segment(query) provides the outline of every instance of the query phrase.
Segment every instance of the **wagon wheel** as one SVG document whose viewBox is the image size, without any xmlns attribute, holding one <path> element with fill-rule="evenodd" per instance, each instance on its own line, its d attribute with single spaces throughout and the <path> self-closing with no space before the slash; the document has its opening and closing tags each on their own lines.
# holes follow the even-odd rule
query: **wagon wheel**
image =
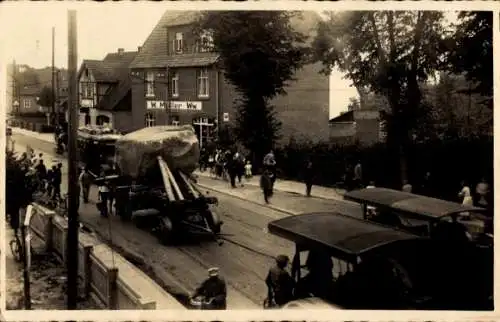
<svg viewBox="0 0 500 322">
<path fill-rule="evenodd" d="M 212 231 L 214 234 L 218 234 L 221 232 L 221 228 L 222 222 L 220 219 L 219 215 L 215 212 L 210 210 L 207 210 L 207 214 L 206 219 L 209 227 Z"/>
<path fill-rule="evenodd" d="M 172 221 L 169 217 L 165 216 L 158 218 L 158 227 L 157 231 L 158 237 L 161 243 L 164 244 L 168 244 L 174 241 L 175 237 L 174 226 Z"/>
</svg>

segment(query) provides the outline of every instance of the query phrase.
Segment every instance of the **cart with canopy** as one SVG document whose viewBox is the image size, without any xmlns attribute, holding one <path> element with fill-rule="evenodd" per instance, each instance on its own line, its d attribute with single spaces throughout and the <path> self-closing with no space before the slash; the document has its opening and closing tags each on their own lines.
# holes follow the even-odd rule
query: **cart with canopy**
<svg viewBox="0 0 500 322">
<path fill-rule="evenodd" d="M 349 309 L 441 309 L 487 309 L 491 303 L 488 297 L 478 285 L 480 271 L 470 271 L 470 266 L 464 265 L 457 266 L 453 256 L 443 251 L 442 245 L 433 239 L 419 236 L 398 229 L 337 213 L 330 212 L 303 214 L 276 220 L 268 224 L 268 232 L 295 243 L 295 253 L 292 262 L 292 276 L 296 283 L 294 295 L 298 301 L 304 298 L 314 298 L 314 303 L 331 303 L 340 308 Z M 285 307 L 294 307 L 289 304 Z"/>
</svg>

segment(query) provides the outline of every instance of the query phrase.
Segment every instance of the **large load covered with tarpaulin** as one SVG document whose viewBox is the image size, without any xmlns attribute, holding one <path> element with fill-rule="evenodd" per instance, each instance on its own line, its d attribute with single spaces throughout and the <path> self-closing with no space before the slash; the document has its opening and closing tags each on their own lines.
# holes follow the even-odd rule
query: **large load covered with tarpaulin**
<svg viewBox="0 0 500 322">
<path fill-rule="evenodd" d="M 156 233 L 162 242 L 166 242 L 178 237 L 186 235 L 178 232 L 187 231 L 200 233 L 209 233 L 212 237 L 219 234 L 222 223 L 212 208 L 217 205 L 217 199 L 213 197 L 207 197 L 199 190 L 192 175 L 198 165 L 200 154 L 199 144 L 195 131 L 191 125 L 185 126 L 158 126 L 145 128 L 122 136 L 115 141 L 115 163 L 118 173 L 115 183 L 116 187 L 116 213 L 123 219 L 130 219 L 142 227 L 147 227 Z M 108 183 L 116 179 L 106 177 L 101 179 Z"/>
<path fill-rule="evenodd" d="M 166 161 L 171 170 L 179 170 L 189 176 L 196 168 L 199 161 L 200 153 L 198 139 L 192 126 L 187 125 L 185 126 L 163 126 L 147 127 L 120 137 L 115 144 L 116 156 L 115 160 L 118 167 L 122 173 L 134 178 L 139 178 L 146 175 L 152 167 L 157 167 L 159 157 Z"/>
</svg>

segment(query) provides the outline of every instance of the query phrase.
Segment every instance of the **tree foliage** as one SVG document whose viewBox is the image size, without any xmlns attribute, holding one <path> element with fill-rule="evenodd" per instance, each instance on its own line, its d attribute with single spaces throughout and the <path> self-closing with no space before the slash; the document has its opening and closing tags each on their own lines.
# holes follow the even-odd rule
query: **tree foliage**
<svg viewBox="0 0 500 322">
<path fill-rule="evenodd" d="M 47 107 L 51 107 L 54 99 L 54 92 L 51 87 L 45 86 L 44 86 L 40 92 L 39 95 L 39 99 L 38 103 L 40 106 Z"/>
<path fill-rule="evenodd" d="M 17 159 L 15 154 L 11 151 L 7 150 L 5 155 L 6 181 L 6 213 L 10 215 L 17 215 L 20 208 L 28 205 L 32 200 L 32 195 L 33 191 L 30 188 L 27 177 L 28 169 Z M 10 223 L 16 225 L 16 220 Z M 11 217 L 12 221 L 15 218 Z"/>
<path fill-rule="evenodd" d="M 314 56 L 324 64 L 324 72 L 329 72 L 333 67 L 337 67 L 359 88 L 364 88 L 386 97 L 390 108 L 385 115 L 386 121 L 387 141 L 395 158 L 400 160 L 402 180 L 407 176 L 405 149 L 412 137 L 422 115 L 422 94 L 419 82 L 424 81 L 438 69 L 443 58 L 445 30 L 442 12 L 432 11 L 356 11 L 352 12 L 331 13 L 328 19 L 319 25 L 318 34 L 314 42 Z"/>
<path fill-rule="evenodd" d="M 467 79 L 475 83 L 474 91 L 482 95 L 491 97 L 493 94 L 493 12 L 489 11 L 468 11 L 459 13 L 459 22 L 454 33 L 448 37 L 448 53 L 446 61 L 448 70 L 458 74 L 464 73 Z M 490 106 L 493 100 L 489 100 Z"/>
<path fill-rule="evenodd" d="M 303 65 L 307 51 L 304 44 L 305 36 L 294 31 L 290 23 L 290 16 L 297 13 L 281 11 L 211 11 L 203 14 L 199 20 L 195 29 L 195 33 L 210 32 L 213 38 L 213 47 L 220 55 L 220 61 L 224 71 L 224 76 L 234 86 L 243 99 L 238 101 L 238 113 L 236 134 L 246 147 L 261 156 L 268 147 L 272 146 L 278 135 L 280 123 L 275 120 L 273 110 L 269 105 L 270 100 L 278 95 L 286 93 L 284 89 L 288 82 L 294 79 L 295 71 Z"/>
</svg>

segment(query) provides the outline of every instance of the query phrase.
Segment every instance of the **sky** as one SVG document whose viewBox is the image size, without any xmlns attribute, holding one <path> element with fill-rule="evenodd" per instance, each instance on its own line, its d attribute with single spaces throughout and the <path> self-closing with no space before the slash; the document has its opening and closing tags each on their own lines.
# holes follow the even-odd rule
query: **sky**
<svg viewBox="0 0 500 322">
<path fill-rule="evenodd" d="M 78 67 L 84 59 L 103 59 L 107 53 L 116 52 L 119 48 L 123 48 L 127 51 L 135 51 L 146 39 L 168 6 L 163 2 L 120 3 L 112 2 L 99 3 L 95 2 L 76 3 L 64 2 L 20 2 L 12 3 L 4 2 L 0 7 L 0 26 L 2 31 L 9 31 L 0 33 L 0 62 L 11 62 L 15 59 L 17 64 L 25 64 L 37 68 L 51 66 L 52 54 L 52 27 L 55 27 L 55 66 L 67 68 L 68 57 L 67 52 L 67 9 L 77 9 Z M 358 96 L 356 90 L 350 86 L 350 81 L 343 79 L 343 74 L 334 69 L 330 78 L 330 118 L 334 117 L 346 110 L 350 98 Z"/>
</svg>

